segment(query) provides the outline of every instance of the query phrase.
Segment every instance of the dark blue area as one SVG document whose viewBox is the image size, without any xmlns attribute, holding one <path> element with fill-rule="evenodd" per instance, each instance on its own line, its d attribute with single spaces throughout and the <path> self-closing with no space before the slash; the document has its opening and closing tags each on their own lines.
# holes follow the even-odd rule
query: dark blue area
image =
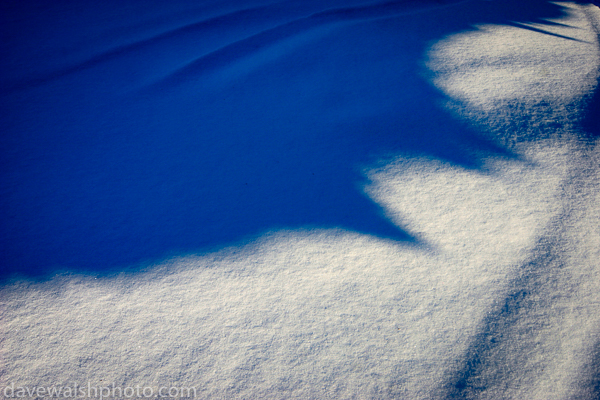
<svg viewBox="0 0 600 400">
<path fill-rule="evenodd" d="M 0 197 L 0 277 L 18 274 L 41 278 L 63 269 L 101 274 L 118 271 L 129 266 L 174 255 L 205 251 L 237 242 L 273 229 L 306 227 L 347 229 L 390 239 L 414 242 L 411 234 L 392 224 L 362 191 L 365 181 L 361 169 L 383 158 L 400 153 L 426 155 L 469 168 L 479 168 L 478 156 L 493 154 L 510 156 L 509 152 L 439 107 L 443 97 L 423 77 L 423 56 L 430 43 L 479 23 L 505 23 L 535 21 L 562 15 L 560 6 L 540 0 L 538 10 L 518 8 L 515 2 L 474 2 L 474 13 L 429 20 L 414 18 L 419 9 L 444 6 L 450 1 L 334 2 L 222 2 L 188 2 L 150 3 L 151 11 L 132 0 L 120 3 L 104 3 L 97 13 L 88 11 L 100 6 L 93 2 L 57 2 L 11 1 L 3 3 L 1 113 L 2 139 Z M 195 16 L 191 22 L 184 18 L 187 11 Z"/>
</svg>

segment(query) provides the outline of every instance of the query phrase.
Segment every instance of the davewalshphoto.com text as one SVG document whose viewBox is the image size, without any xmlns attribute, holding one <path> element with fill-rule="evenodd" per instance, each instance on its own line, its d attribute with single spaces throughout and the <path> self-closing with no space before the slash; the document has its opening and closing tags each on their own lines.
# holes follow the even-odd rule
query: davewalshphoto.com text
<svg viewBox="0 0 600 400">
<path fill-rule="evenodd" d="M 76 383 L 69 385 L 25 386 L 21 386 L 13 382 L 9 385 L 1 388 L 1 393 L 4 399 L 42 399 L 71 398 L 75 399 L 79 398 L 110 399 L 132 399 L 136 398 L 147 399 L 156 399 L 160 398 L 171 399 L 187 399 L 196 398 L 196 387 L 156 386 L 143 386 L 139 385 L 131 386 L 119 386 L 114 383 L 102 385 L 93 385 L 89 382 L 83 386 Z"/>
</svg>

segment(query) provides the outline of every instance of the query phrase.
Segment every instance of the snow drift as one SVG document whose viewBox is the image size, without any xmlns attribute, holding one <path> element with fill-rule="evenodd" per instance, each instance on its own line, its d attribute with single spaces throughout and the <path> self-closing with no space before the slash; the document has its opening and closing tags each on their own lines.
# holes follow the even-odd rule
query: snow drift
<svg viewBox="0 0 600 400">
<path fill-rule="evenodd" d="M 3 2 L 0 96 L 3 132 L 0 235 L 2 280 L 0 391 L 10 387 L 91 386 L 194 387 L 198 398 L 224 399 L 431 398 L 594 399 L 599 397 L 600 349 L 600 210 L 598 98 L 600 9 L 584 2 L 512 1 L 463 1 L 187 2 L 31 2 Z"/>
</svg>

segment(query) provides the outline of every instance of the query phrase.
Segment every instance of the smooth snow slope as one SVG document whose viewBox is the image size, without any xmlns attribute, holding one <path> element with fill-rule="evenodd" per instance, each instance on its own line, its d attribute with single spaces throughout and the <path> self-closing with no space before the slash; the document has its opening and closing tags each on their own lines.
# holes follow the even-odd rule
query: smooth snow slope
<svg viewBox="0 0 600 400">
<path fill-rule="evenodd" d="M 3 2 L 1 88 L 3 142 L 0 190 L 2 276 L 1 297 L 0 386 L 43 386 L 196 387 L 197 398 L 218 399 L 596 399 L 600 396 L 600 200 L 598 101 L 600 9 L 582 2 L 476 1 L 176 2 L 15 2 Z"/>
</svg>

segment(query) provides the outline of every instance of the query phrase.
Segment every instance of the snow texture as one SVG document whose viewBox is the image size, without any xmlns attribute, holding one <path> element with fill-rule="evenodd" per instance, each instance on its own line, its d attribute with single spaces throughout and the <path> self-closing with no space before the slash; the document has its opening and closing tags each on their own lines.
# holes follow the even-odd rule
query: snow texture
<svg viewBox="0 0 600 400">
<path fill-rule="evenodd" d="M 0 97 L 2 136 L 0 195 L 0 397 L 8 398 L 6 387 L 94 386 L 195 387 L 198 399 L 600 399 L 600 112 L 597 84 L 600 77 L 600 9 L 587 2 L 512 1 L 259 1 L 7 1 L 0 4 Z"/>
</svg>

